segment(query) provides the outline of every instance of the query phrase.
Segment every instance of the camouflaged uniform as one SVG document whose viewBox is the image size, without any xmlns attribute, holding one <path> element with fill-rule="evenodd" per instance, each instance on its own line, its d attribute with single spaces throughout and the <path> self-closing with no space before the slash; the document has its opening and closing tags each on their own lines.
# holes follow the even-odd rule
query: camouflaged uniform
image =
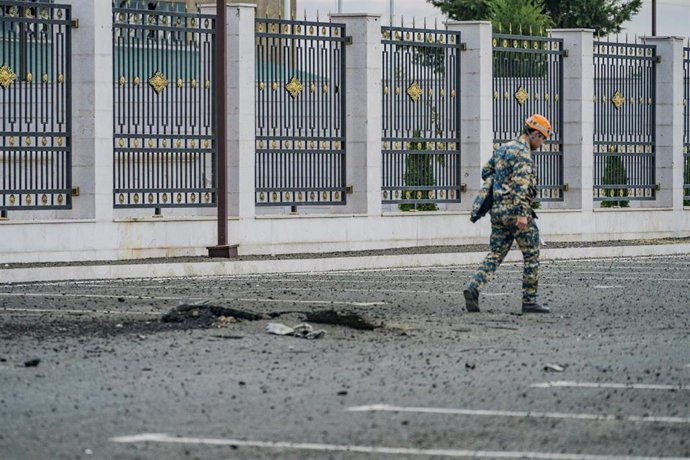
<svg viewBox="0 0 690 460">
<path fill-rule="evenodd" d="M 531 205 L 536 195 L 536 178 L 533 160 L 529 144 L 521 139 L 516 139 L 496 149 L 492 157 L 482 170 L 482 179 L 484 180 L 493 175 L 493 205 L 490 212 L 492 229 L 490 241 L 490 251 L 467 286 L 479 290 L 488 282 L 508 252 L 515 240 L 523 253 L 524 261 L 523 286 L 523 304 L 535 303 L 538 284 L 539 248 L 540 241 L 539 232 L 534 220 L 536 216 L 533 211 Z M 528 226 L 523 230 L 518 230 L 517 219 L 520 215 L 528 218 Z"/>
</svg>

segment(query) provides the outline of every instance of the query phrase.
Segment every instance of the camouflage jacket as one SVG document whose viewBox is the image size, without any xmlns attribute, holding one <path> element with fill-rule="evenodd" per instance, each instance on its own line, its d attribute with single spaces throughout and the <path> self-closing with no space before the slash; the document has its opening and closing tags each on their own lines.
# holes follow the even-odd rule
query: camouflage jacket
<svg viewBox="0 0 690 460">
<path fill-rule="evenodd" d="M 501 146 L 495 150 L 493 156 L 482 169 L 482 179 L 486 180 L 489 176 L 493 176 L 493 202 L 492 213 L 498 213 L 529 217 L 533 215 L 531 205 L 536 195 L 536 187 L 537 183 L 533 160 L 529 144 L 520 139 L 516 139 Z"/>
</svg>

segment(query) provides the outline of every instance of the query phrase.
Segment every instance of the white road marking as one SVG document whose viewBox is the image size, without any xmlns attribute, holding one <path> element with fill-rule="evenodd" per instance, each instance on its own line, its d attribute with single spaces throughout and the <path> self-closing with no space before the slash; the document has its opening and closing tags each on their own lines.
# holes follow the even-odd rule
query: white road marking
<svg viewBox="0 0 690 460">
<path fill-rule="evenodd" d="M 651 384 L 616 383 L 577 382 L 573 381 L 553 381 L 551 382 L 538 383 L 529 385 L 534 388 L 586 388 L 609 389 L 630 389 L 653 390 L 687 391 L 690 390 L 690 386 L 686 385 L 673 385 Z"/>
<path fill-rule="evenodd" d="M 0 312 L 17 312 L 40 313 L 55 313 L 78 314 L 111 314 L 134 315 L 153 315 L 157 316 L 161 313 L 155 312 L 120 311 L 104 310 L 88 310 L 66 309 L 50 309 L 28 308 L 0 308 Z"/>
<path fill-rule="evenodd" d="M 392 412 L 423 413 L 451 415 L 486 416 L 532 418 L 572 419 L 577 420 L 602 421 L 620 421 L 654 423 L 663 423 L 690 424 L 690 418 L 686 417 L 674 417 L 632 416 L 621 416 L 610 414 L 562 413 L 554 412 L 522 411 L 487 410 L 422 407 L 411 407 L 397 406 L 382 404 L 359 406 L 347 408 L 346 411 L 359 412 Z"/>
<path fill-rule="evenodd" d="M 595 289 L 617 289 L 624 288 L 624 286 L 620 285 L 597 285 L 592 287 Z"/>
<path fill-rule="evenodd" d="M 137 300 L 156 300 L 201 301 L 209 298 L 171 297 L 140 296 L 124 295 L 75 294 L 47 293 L 0 293 L 0 297 L 45 297 L 88 298 L 130 299 Z M 345 301 L 323 300 L 274 299 L 248 298 L 223 298 L 224 302 L 228 301 L 251 302 L 282 303 L 324 304 L 363 306 L 374 306 L 387 304 L 384 302 L 359 302 Z"/>
<path fill-rule="evenodd" d="M 456 458 L 492 458 L 515 459 L 543 459 L 566 460 L 649 460 L 650 457 L 557 453 L 539 452 L 503 451 L 493 451 L 454 449 L 428 449 L 397 447 L 327 444 L 315 443 L 302 443 L 271 441 L 258 441 L 231 439 L 184 437 L 174 437 L 167 434 L 153 434 L 153 433 L 109 438 L 111 442 L 124 443 L 154 442 L 159 443 L 246 447 L 276 449 L 285 449 L 328 452 L 339 452 L 369 454 L 424 456 L 432 456 Z M 660 460 L 690 460 L 686 457 L 654 457 Z"/>
<path fill-rule="evenodd" d="M 120 298 L 132 300 L 204 300 L 201 298 L 177 297 L 162 297 L 139 295 L 128 295 L 106 294 L 79 294 L 57 293 L 0 293 L 0 297 L 43 297 L 76 298 L 95 298 L 116 299 Z"/>
</svg>

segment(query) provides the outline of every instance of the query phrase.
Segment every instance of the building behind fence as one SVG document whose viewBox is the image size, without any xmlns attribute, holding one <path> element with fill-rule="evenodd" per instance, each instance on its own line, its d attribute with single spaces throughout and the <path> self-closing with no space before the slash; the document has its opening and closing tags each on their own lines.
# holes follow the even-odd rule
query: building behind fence
<svg viewBox="0 0 690 460">
<path fill-rule="evenodd" d="M 470 225 L 466 213 L 480 184 L 479 171 L 495 147 L 518 136 L 527 115 L 540 112 L 552 121 L 554 136 L 534 154 L 545 233 L 559 239 L 591 239 L 689 235 L 690 192 L 690 50 L 680 39 L 655 37 L 627 42 L 600 41 L 584 30 L 555 30 L 544 36 L 492 33 L 489 22 L 449 22 L 447 26 L 383 25 L 377 15 L 335 15 L 325 20 L 266 19 L 248 5 L 228 5 L 228 94 L 215 94 L 215 8 L 186 11 L 182 2 L 158 2 L 160 9 L 150 9 L 139 3 L 74 0 L 67 5 L 0 0 L 0 209 L 5 229 L 27 237 L 54 223 L 79 235 L 88 225 L 106 229 L 81 242 L 38 243 L 40 250 L 18 246 L 5 252 L 10 260 L 33 260 L 37 258 L 138 257 L 165 254 L 198 254 L 213 242 L 213 213 L 218 197 L 216 132 L 228 131 L 230 231 L 244 253 L 328 250 L 472 242 L 484 239 L 485 224 Z M 214 108 L 219 97 L 227 98 L 227 126 L 218 126 Z"/>
</svg>

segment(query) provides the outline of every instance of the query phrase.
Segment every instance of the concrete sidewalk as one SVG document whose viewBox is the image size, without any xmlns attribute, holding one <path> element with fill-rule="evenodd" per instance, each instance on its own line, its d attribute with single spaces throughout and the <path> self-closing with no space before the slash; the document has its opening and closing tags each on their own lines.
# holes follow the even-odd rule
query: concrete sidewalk
<svg viewBox="0 0 690 460">
<path fill-rule="evenodd" d="M 345 252 L 341 253 L 303 254 L 272 256 L 244 256 L 237 259 L 210 259 L 206 257 L 193 257 L 179 258 L 22 264 L 5 264 L 0 270 L 0 283 L 16 283 L 79 280 L 150 278 L 239 275 L 274 273 L 320 272 L 341 270 L 444 266 L 477 264 L 482 261 L 488 250 L 487 244 L 466 246 L 444 246 Z M 542 247 L 540 260 L 588 259 L 593 258 L 655 256 L 690 254 L 690 238 L 673 239 L 589 242 L 551 242 Z M 506 258 L 506 262 L 521 261 L 523 255 L 514 247 Z"/>
</svg>

